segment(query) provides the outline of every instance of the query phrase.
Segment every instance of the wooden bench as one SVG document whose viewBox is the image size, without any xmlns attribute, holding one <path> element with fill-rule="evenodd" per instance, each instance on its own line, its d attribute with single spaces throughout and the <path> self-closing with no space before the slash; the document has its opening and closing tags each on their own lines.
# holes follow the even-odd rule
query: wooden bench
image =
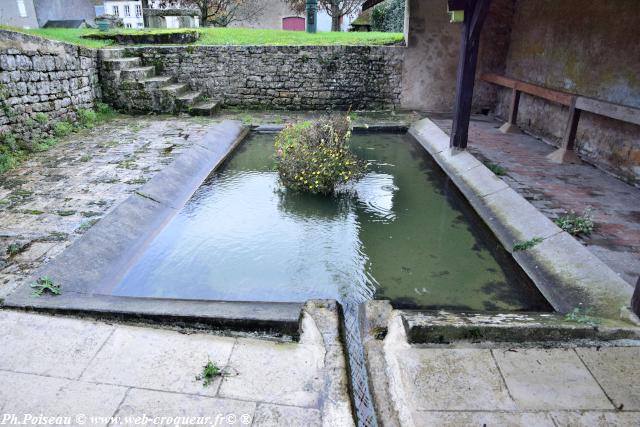
<svg viewBox="0 0 640 427">
<path fill-rule="evenodd" d="M 618 104 L 603 101 L 574 94 L 546 88 L 541 86 L 510 78 L 490 73 L 481 75 L 481 80 L 511 89 L 512 93 L 508 121 L 499 129 L 505 133 L 520 133 L 516 123 L 521 92 L 522 93 L 541 98 L 569 108 L 569 116 L 560 148 L 547 156 L 549 160 L 558 163 L 580 161 L 574 151 L 576 134 L 581 112 L 584 111 L 633 124 L 640 125 L 640 109 Z"/>
</svg>

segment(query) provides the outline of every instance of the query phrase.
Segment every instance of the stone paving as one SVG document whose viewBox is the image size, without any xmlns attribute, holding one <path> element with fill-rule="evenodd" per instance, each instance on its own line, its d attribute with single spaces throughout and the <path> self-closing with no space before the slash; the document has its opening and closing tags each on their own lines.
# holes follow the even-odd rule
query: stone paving
<svg viewBox="0 0 640 427">
<path fill-rule="evenodd" d="M 297 425 L 314 426 L 329 425 L 351 425 L 343 356 L 328 350 L 332 345 L 312 316 L 306 313 L 302 322 L 303 331 L 299 343 L 218 336 L 190 331 L 176 331 L 32 314 L 4 310 L 0 314 L 0 424 L 18 424 L 25 416 L 70 417 L 70 425 L 135 425 L 135 417 L 210 417 L 209 422 L 200 425 L 251 425 L 256 426 Z M 221 368 L 223 374 L 206 387 L 196 377 L 209 360 Z M 159 425 L 198 425 L 197 421 L 165 422 Z M 331 375 L 337 366 L 342 366 L 342 377 Z M 153 425 L 151 420 L 138 425 Z M 337 323 L 330 322 L 332 327 L 337 331 Z M 339 384 L 331 383 L 337 377 Z M 330 318 L 331 314 L 319 313 Z"/>
<path fill-rule="evenodd" d="M 623 346 L 596 345 L 585 347 L 547 343 L 543 346 L 519 343 L 484 344 L 460 343 L 448 345 L 408 345 L 400 316 L 396 314 L 391 317 L 388 333 L 379 348 L 384 358 L 383 367 L 372 372 L 375 393 L 386 393 L 393 409 L 384 414 L 381 421 L 383 425 L 422 426 L 579 426 L 638 426 L 640 422 L 640 342 L 629 341 Z"/>
<path fill-rule="evenodd" d="M 140 117 L 121 117 L 73 135 L 48 151 L 35 155 L 18 167 L 0 176 L 0 298 L 22 281 L 39 265 L 55 257 L 103 216 L 141 186 L 201 134 L 206 130 L 206 123 L 202 121 Z M 8 251 L 9 245 L 14 245 L 18 252 L 11 255 Z"/>
<path fill-rule="evenodd" d="M 524 134 L 503 134 L 498 129 L 502 123 L 485 116 L 475 116 L 471 123 L 469 131 L 469 151 L 483 161 L 501 165 L 506 169 L 506 175 L 501 178 L 552 220 L 566 212 L 573 211 L 580 214 L 591 208 L 596 230 L 589 236 L 577 238 L 593 253 L 630 284 L 634 286 L 640 275 L 640 189 L 627 184 L 603 171 L 585 163 L 580 165 L 551 163 L 544 157 L 557 148 L 530 135 Z M 451 119 L 429 116 L 445 132 L 450 133 Z"/>
</svg>

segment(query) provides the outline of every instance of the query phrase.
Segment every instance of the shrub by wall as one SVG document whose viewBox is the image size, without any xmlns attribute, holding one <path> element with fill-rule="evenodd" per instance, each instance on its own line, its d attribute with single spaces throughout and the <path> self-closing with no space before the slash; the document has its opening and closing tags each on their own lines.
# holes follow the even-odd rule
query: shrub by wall
<svg viewBox="0 0 640 427">
<path fill-rule="evenodd" d="M 375 6 L 372 12 L 372 31 L 391 32 L 404 32 L 405 6 L 406 0 L 389 0 L 377 6 Z"/>
</svg>

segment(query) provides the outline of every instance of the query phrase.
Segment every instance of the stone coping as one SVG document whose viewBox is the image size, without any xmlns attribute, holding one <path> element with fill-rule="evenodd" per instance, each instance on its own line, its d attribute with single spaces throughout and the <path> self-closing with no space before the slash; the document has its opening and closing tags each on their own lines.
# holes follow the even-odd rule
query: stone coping
<svg viewBox="0 0 640 427">
<path fill-rule="evenodd" d="M 111 291 L 119 282 L 128 269 L 135 263 L 155 236 L 174 217 L 211 172 L 217 168 L 246 136 L 250 130 L 236 121 L 225 121 L 210 127 L 205 136 L 182 154 L 169 166 L 157 174 L 140 189 L 103 218 L 59 256 L 36 271 L 27 282 L 13 291 L 2 304 L 6 307 L 69 314 L 90 314 L 103 318 L 136 319 L 161 323 L 183 324 L 221 329 L 229 329 L 299 337 L 299 320 L 302 303 L 284 303 L 212 301 L 182 300 L 159 298 L 139 298 L 112 296 Z M 32 298 L 30 285 L 43 275 L 62 285 L 63 295 Z"/>
<path fill-rule="evenodd" d="M 565 316 L 554 313 L 527 313 L 521 312 L 501 313 L 453 312 L 442 310 L 427 311 L 394 309 L 390 301 L 382 300 L 372 300 L 365 303 L 363 309 L 363 337 L 364 341 L 383 340 L 388 332 L 388 322 L 394 315 L 401 319 L 402 326 L 408 344 L 434 345 L 460 345 L 471 344 L 479 346 L 499 347 L 516 343 L 523 346 L 543 346 L 549 344 L 555 346 L 572 346 L 613 345 L 617 346 L 636 345 L 640 342 L 640 329 L 622 320 L 602 319 L 590 319 L 593 323 L 568 320 Z"/>
<path fill-rule="evenodd" d="M 592 316 L 610 319 L 620 319 L 629 305 L 633 289 L 605 264 L 574 238 L 562 230 L 504 182 L 467 151 L 460 151 L 449 147 L 449 136 L 430 120 L 426 118 L 413 124 L 409 132 L 430 154 L 468 200 L 506 249 L 514 258 L 557 312 L 564 314 L 578 307 L 589 308 Z M 515 243 L 528 241 L 535 237 L 543 240 L 530 249 L 521 251 L 514 250 Z"/>
</svg>

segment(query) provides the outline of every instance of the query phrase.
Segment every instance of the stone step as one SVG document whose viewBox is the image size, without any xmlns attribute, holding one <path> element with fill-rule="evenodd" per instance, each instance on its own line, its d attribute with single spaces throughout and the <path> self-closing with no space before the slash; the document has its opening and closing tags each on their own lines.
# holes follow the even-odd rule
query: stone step
<svg viewBox="0 0 640 427">
<path fill-rule="evenodd" d="M 174 77 L 170 76 L 163 75 L 161 76 L 155 76 L 143 79 L 138 82 L 143 84 L 145 88 L 159 88 L 170 84 L 174 82 Z"/>
<path fill-rule="evenodd" d="M 122 70 L 121 75 L 122 80 L 132 80 L 136 81 L 145 79 L 150 78 L 155 76 L 155 67 L 151 66 L 147 66 L 143 67 L 139 67 Z"/>
<path fill-rule="evenodd" d="M 202 116 L 211 116 L 215 114 L 220 108 L 220 102 L 216 101 L 205 101 L 194 104 L 190 109 L 189 112 L 191 115 Z"/>
<path fill-rule="evenodd" d="M 185 92 L 189 89 L 189 85 L 182 83 L 174 83 L 168 85 L 162 86 L 161 85 L 160 90 L 171 94 L 176 96 L 181 94 Z"/>
<path fill-rule="evenodd" d="M 176 105 L 176 111 L 187 111 L 193 106 L 201 100 L 203 96 L 202 92 L 196 91 L 193 91 L 184 93 L 177 97 L 175 101 Z"/>
<path fill-rule="evenodd" d="M 123 58 L 124 56 L 125 50 L 122 48 L 109 48 L 105 49 L 102 49 L 99 51 L 100 59 L 104 60 L 111 59 Z"/>
<path fill-rule="evenodd" d="M 108 70 L 114 71 L 127 70 L 133 68 L 137 68 L 141 66 L 141 59 L 138 57 L 129 57 L 127 58 L 117 58 L 109 59 L 102 61 L 104 68 Z"/>
</svg>

